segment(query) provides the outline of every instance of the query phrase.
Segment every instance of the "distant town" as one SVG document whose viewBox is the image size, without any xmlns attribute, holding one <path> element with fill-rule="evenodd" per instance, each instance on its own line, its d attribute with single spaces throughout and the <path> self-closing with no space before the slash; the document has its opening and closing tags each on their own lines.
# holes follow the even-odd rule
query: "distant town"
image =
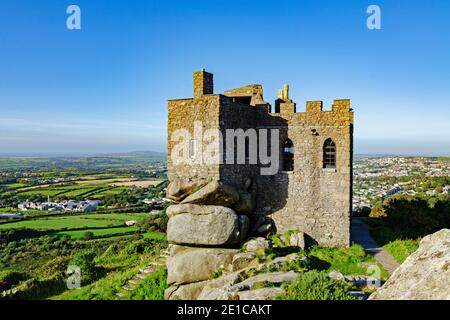
<svg viewBox="0 0 450 320">
<path fill-rule="evenodd" d="M 433 196 L 444 195 L 449 193 L 450 189 L 450 158 L 406 157 L 371 157 L 359 158 L 354 161 L 354 174 L 353 205 L 354 209 L 363 206 L 371 207 L 375 201 L 397 194 Z"/>
</svg>

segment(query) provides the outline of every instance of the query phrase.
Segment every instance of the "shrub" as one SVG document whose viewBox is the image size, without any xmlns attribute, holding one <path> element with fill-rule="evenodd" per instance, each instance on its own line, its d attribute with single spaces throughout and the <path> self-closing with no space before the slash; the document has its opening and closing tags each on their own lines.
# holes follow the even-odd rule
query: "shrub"
<svg viewBox="0 0 450 320">
<path fill-rule="evenodd" d="M 100 269 L 96 267 L 94 260 L 96 256 L 95 252 L 92 250 L 84 250 L 76 253 L 70 261 L 69 265 L 77 266 L 80 267 L 81 275 L 81 281 L 83 285 L 91 282 L 97 278 Z"/>
<path fill-rule="evenodd" d="M 385 211 L 382 205 L 376 205 L 376 206 L 372 208 L 370 212 L 369 217 L 374 218 L 386 218 L 387 216 Z"/>
<path fill-rule="evenodd" d="M 299 276 L 294 282 L 287 286 L 285 286 L 285 293 L 278 296 L 277 299 L 284 300 L 355 300 L 350 294 L 351 285 L 345 283 L 347 282 L 330 279 L 325 272 L 313 271 L 309 271 Z"/>
<path fill-rule="evenodd" d="M 143 239 L 136 241 L 131 243 L 120 252 L 124 255 L 143 254 L 146 249 L 148 245 L 147 241 Z"/>
<path fill-rule="evenodd" d="M 284 248 L 286 246 L 284 242 L 281 239 L 280 235 L 278 234 L 274 234 L 269 237 L 273 244 L 280 248 Z"/>
<path fill-rule="evenodd" d="M 95 236 L 93 232 L 89 231 L 88 231 L 84 233 L 82 239 L 85 240 L 90 240 L 94 238 Z"/>
<path fill-rule="evenodd" d="M 0 290 L 5 290 L 9 289 L 20 282 L 26 279 L 26 275 L 23 273 L 15 271 L 9 270 L 5 270 L 0 272 Z"/>
<path fill-rule="evenodd" d="M 150 231 L 157 231 L 166 232 L 167 228 L 168 221 L 168 217 L 166 213 L 164 212 L 161 213 L 150 218 L 146 218 L 137 223 L 138 230 L 142 233 L 144 233 Z"/>
<path fill-rule="evenodd" d="M 58 256 L 54 258 L 45 263 L 42 267 L 40 271 L 41 276 L 47 278 L 61 278 L 65 277 L 65 274 L 68 266 L 69 260 L 69 258 L 65 256 Z"/>
</svg>

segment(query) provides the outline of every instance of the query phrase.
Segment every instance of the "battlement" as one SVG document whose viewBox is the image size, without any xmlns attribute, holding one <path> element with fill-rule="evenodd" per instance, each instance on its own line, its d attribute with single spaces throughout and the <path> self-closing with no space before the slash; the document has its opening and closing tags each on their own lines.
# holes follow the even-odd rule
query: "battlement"
<svg viewBox="0 0 450 320">
<path fill-rule="evenodd" d="M 306 104 L 306 112 L 309 113 L 313 113 L 322 112 L 323 110 L 323 102 L 321 101 L 307 101 Z"/>
</svg>

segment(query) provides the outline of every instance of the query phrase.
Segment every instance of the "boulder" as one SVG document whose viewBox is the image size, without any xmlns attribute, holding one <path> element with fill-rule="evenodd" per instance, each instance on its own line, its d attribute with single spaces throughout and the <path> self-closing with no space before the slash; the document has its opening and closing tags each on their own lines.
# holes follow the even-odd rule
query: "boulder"
<svg viewBox="0 0 450 320">
<path fill-rule="evenodd" d="M 302 261 L 305 265 L 308 261 L 308 258 L 304 256 L 300 256 L 299 254 L 295 253 L 282 257 L 278 257 L 270 261 L 263 263 L 259 264 L 257 270 L 265 270 L 267 269 L 272 271 L 281 269 L 285 263 L 289 262 L 298 261 Z"/>
<path fill-rule="evenodd" d="M 385 284 L 370 296 L 368 300 L 450 300 L 450 229 L 443 229 L 435 233 L 427 236 L 422 239 L 418 249 L 405 260 L 394 272 Z"/>
<path fill-rule="evenodd" d="M 179 286 L 178 285 L 174 285 L 169 287 L 165 290 L 164 294 L 164 298 L 165 300 L 169 300 L 173 292 L 177 290 Z"/>
<path fill-rule="evenodd" d="M 250 251 L 255 252 L 262 249 L 263 250 L 269 249 L 271 246 L 271 242 L 268 240 L 264 238 L 260 237 L 256 238 L 251 238 L 246 242 L 245 242 L 243 246 L 246 248 L 246 251 Z"/>
<path fill-rule="evenodd" d="M 229 300 L 231 297 L 230 293 L 224 289 L 237 283 L 241 281 L 242 277 L 242 272 L 234 272 L 209 281 L 204 287 L 197 299 L 200 300 Z"/>
<path fill-rule="evenodd" d="M 183 246 L 174 244 L 169 244 L 168 246 L 169 256 L 173 257 L 181 252 L 186 250 L 190 248 L 190 247 Z"/>
<path fill-rule="evenodd" d="M 218 246 L 233 245 L 239 243 L 240 237 L 239 222 L 238 217 L 232 209 L 218 206 L 194 206 L 199 209 L 190 213 L 182 213 L 174 215 L 172 211 L 167 228 L 167 238 L 169 242 L 186 245 L 203 246 Z M 174 208 L 179 206 L 170 206 Z"/>
<path fill-rule="evenodd" d="M 278 295 L 284 292 L 284 290 L 280 288 L 272 287 L 270 288 L 262 288 L 254 290 L 243 291 L 238 293 L 239 300 L 269 300 L 273 299 Z"/>
<path fill-rule="evenodd" d="M 334 280 L 341 281 L 346 281 L 345 277 L 342 273 L 335 270 L 332 270 L 328 275 L 329 278 Z"/>
<path fill-rule="evenodd" d="M 236 212 L 244 214 L 251 214 L 255 208 L 255 202 L 253 197 L 250 193 L 246 192 L 240 192 L 239 195 L 239 200 L 232 207 Z"/>
<path fill-rule="evenodd" d="M 256 253 L 252 252 L 242 252 L 244 253 L 239 253 L 234 256 L 232 262 L 232 270 L 235 271 L 241 270 L 250 266 L 257 266 L 258 262 Z"/>
<path fill-rule="evenodd" d="M 184 284 L 208 280 L 212 272 L 216 271 L 222 268 L 226 268 L 232 261 L 233 256 L 237 253 L 237 250 L 231 249 L 216 249 L 210 248 L 194 249 L 195 248 L 183 251 L 173 257 L 168 257 L 167 262 L 168 276 L 167 281 L 169 285 L 174 284 Z"/>
<path fill-rule="evenodd" d="M 220 206 L 205 205 L 189 204 L 175 204 L 167 207 L 166 213 L 169 218 L 182 214 L 202 215 L 215 214 L 220 214 L 224 213 L 226 214 L 230 212 L 235 212 L 231 209 L 226 207 Z"/>
<path fill-rule="evenodd" d="M 236 300 L 236 295 L 232 292 L 227 291 L 226 289 L 220 288 L 216 288 L 210 290 L 202 291 L 197 300 Z"/>
<path fill-rule="evenodd" d="M 205 180 L 194 180 L 196 181 L 185 179 L 181 179 L 178 178 L 171 180 L 167 188 L 166 193 L 166 197 L 177 202 L 181 201 L 196 190 L 205 184 Z"/>
<path fill-rule="evenodd" d="M 285 283 L 290 283 L 300 275 L 299 273 L 292 271 L 287 272 L 283 272 L 263 273 L 249 278 L 241 282 L 227 288 L 227 290 L 232 292 L 235 291 L 239 291 L 250 290 L 254 289 L 259 284 L 267 284 L 275 286 L 280 286 Z"/>
<path fill-rule="evenodd" d="M 209 281 L 205 280 L 206 281 L 202 281 L 183 285 L 169 287 L 165 292 L 165 300 L 196 300 L 199 295 L 204 287 Z"/>
<path fill-rule="evenodd" d="M 181 203 L 199 204 L 204 205 L 213 205 L 224 206 L 228 207 L 236 203 L 239 199 L 239 194 L 234 187 L 228 185 L 216 180 L 214 180 L 199 190 L 185 198 Z"/>
<path fill-rule="evenodd" d="M 264 295 L 268 299 L 272 298 L 283 291 L 281 288 L 269 288 L 271 289 L 276 289 L 278 290 L 263 290 L 255 288 L 257 285 L 266 284 L 272 286 L 280 286 L 285 283 L 290 283 L 299 276 L 299 273 L 291 271 L 289 272 L 263 273 L 247 279 L 241 282 L 236 283 L 242 273 L 240 272 L 234 273 L 226 276 L 228 281 L 224 281 L 217 279 L 217 282 L 214 286 L 211 282 L 204 287 L 201 293 L 198 297 L 198 300 L 235 300 L 239 299 L 246 300 L 256 299 L 263 300 Z M 264 289 L 270 289 L 268 288 L 261 288 Z"/>
</svg>

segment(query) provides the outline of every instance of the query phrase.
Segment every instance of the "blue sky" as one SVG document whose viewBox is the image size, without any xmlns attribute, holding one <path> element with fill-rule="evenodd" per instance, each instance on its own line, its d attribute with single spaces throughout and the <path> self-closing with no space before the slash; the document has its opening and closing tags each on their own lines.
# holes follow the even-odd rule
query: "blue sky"
<svg viewBox="0 0 450 320">
<path fill-rule="evenodd" d="M 332 1 L 187 1 L 134 1 L 80 0 L 12 1 L 0 0 L 0 153 L 95 153 L 140 150 L 164 151 L 166 146 L 167 98 L 192 97 L 192 72 L 204 67 L 215 75 L 215 92 L 252 83 L 263 83 L 266 100 L 272 102 L 283 83 L 289 83 L 291 96 L 297 103 L 297 110 L 303 111 L 306 100 L 323 100 L 327 109 L 336 98 L 350 98 L 355 112 L 355 153 L 450 154 L 450 0 Z M 366 26 L 366 9 L 371 4 L 379 5 L 382 13 L 382 30 L 369 30 Z M 66 8 L 71 4 L 80 5 L 82 29 L 70 31 L 66 27 Z"/>
</svg>

